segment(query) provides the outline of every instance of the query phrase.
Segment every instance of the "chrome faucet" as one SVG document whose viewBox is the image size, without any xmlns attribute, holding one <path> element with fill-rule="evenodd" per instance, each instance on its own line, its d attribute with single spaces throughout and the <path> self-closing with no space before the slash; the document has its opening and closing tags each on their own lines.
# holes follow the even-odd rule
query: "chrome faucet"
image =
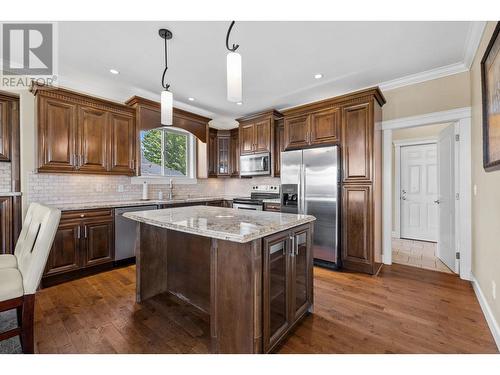
<svg viewBox="0 0 500 375">
<path fill-rule="evenodd" d="M 169 180 L 168 198 L 168 200 L 172 200 L 173 198 L 173 180 L 171 177 Z"/>
</svg>

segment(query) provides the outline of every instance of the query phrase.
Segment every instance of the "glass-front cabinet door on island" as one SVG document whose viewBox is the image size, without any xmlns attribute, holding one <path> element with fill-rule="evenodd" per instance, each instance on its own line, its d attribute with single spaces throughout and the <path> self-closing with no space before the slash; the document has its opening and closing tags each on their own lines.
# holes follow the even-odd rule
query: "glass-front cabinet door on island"
<svg viewBox="0 0 500 375">
<path fill-rule="evenodd" d="M 293 293 L 293 318 L 295 318 L 302 314 L 307 307 L 310 297 L 308 294 L 309 272 L 308 245 L 310 232 L 306 229 L 297 231 L 292 233 L 293 256 L 291 258 L 292 262 L 292 277 L 293 283 L 292 287 Z"/>
</svg>

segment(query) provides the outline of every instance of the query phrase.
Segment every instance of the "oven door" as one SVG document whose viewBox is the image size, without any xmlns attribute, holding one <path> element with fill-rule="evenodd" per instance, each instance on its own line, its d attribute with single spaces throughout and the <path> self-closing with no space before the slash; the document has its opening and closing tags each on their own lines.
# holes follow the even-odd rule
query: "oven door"
<svg viewBox="0 0 500 375">
<path fill-rule="evenodd" d="M 240 209 L 251 210 L 262 211 L 263 209 L 262 205 L 249 204 L 237 203 L 233 203 L 233 208 Z"/>
<path fill-rule="evenodd" d="M 240 175 L 245 176 L 270 175 L 270 153 L 258 153 L 260 154 L 244 155 L 240 156 Z"/>
</svg>

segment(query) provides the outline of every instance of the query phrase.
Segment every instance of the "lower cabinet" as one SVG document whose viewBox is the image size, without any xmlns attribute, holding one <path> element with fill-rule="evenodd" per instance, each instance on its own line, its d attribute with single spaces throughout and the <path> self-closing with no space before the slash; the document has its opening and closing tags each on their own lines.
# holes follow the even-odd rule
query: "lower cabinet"
<svg viewBox="0 0 500 375">
<path fill-rule="evenodd" d="M 374 252 L 375 247 L 374 242 L 373 192 L 373 187 L 369 184 L 346 184 L 342 186 L 342 212 L 343 212 L 341 225 L 342 257 L 343 267 L 350 270 L 373 274 L 377 272 L 380 267 L 380 262 L 377 261 Z"/>
<path fill-rule="evenodd" d="M 0 254 L 8 254 L 13 252 L 13 247 L 12 242 L 13 238 L 12 231 L 12 197 L 0 197 Z"/>
<path fill-rule="evenodd" d="M 44 285 L 46 285 L 48 280 L 56 276 L 62 276 L 66 275 L 65 280 L 79 275 L 79 270 L 83 275 L 87 269 L 99 265 L 111 265 L 114 260 L 114 221 L 112 210 L 106 208 L 105 210 L 73 211 L 63 212 L 59 226 L 48 259 L 44 274 Z"/>
<path fill-rule="evenodd" d="M 264 264 L 263 275 L 263 338 L 264 352 L 270 352 L 278 341 L 285 335 L 298 319 L 304 315 L 312 305 L 313 301 L 312 280 L 311 225 L 305 225 L 289 231 L 283 232 L 264 238 L 263 247 Z"/>
</svg>

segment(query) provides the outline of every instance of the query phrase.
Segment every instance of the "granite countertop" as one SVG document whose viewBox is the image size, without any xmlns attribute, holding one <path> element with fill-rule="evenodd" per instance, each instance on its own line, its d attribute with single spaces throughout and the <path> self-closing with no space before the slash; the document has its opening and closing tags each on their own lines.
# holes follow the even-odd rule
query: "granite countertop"
<svg viewBox="0 0 500 375">
<path fill-rule="evenodd" d="M 316 220 L 314 216 L 261 211 L 255 211 L 216 207 L 202 206 L 170 208 L 158 210 L 130 212 L 124 213 L 124 217 L 137 221 L 155 226 L 192 234 L 235 242 L 244 243 L 260 238 Z"/>
<path fill-rule="evenodd" d="M 20 196 L 23 194 L 20 192 L 0 192 L 0 196 L 4 197 L 11 196 Z"/>
<path fill-rule="evenodd" d="M 150 205 L 173 204 L 177 204 L 194 202 L 224 200 L 232 200 L 232 197 L 215 196 L 217 197 L 211 197 L 201 197 L 181 198 L 177 198 L 170 200 L 157 200 L 153 199 L 147 200 L 114 201 L 94 202 L 70 203 L 51 204 L 50 206 L 60 209 L 62 211 L 82 210 L 89 209 L 112 208 L 118 207 L 122 207 L 145 206 Z"/>
</svg>

